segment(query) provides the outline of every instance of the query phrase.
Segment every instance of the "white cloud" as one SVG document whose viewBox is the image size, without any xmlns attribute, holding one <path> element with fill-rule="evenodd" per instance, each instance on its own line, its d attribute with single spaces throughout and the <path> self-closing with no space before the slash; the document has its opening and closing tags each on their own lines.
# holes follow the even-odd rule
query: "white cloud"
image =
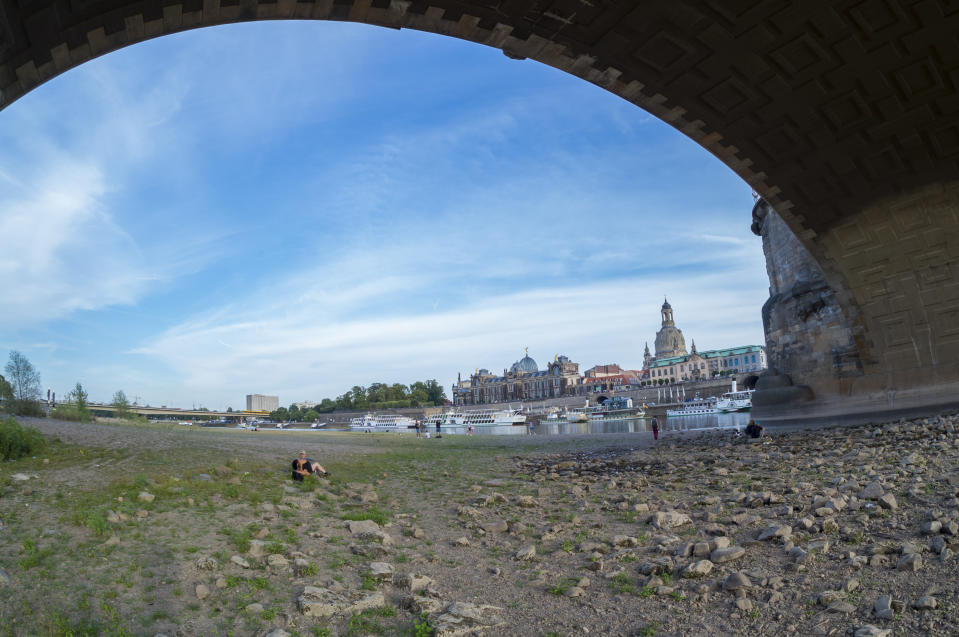
<svg viewBox="0 0 959 637">
<path fill-rule="evenodd" d="M 151 275 L 141 266 L 138 248 L 132 240 L 103 209 L 101 201 L 106 191 L 103 175 L 97 168 L 63 159 L 47 166 L 45 174 L 30 180 L 17 196 L 13 195 L 0 198 L 0 298 L 4 298 L 4 311 L 0 316 L 0 325 L 21 326 L 46 321 L 75 311 L 107 305 L 130 303 L 142 292 Z"/>
</svg>

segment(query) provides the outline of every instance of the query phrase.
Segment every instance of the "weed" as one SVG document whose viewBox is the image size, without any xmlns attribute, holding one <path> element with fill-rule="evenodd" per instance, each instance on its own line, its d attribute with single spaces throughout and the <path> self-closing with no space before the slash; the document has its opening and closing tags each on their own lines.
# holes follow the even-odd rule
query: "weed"
<svg viewBox="0 0 959 637">
<path fill-rule="evenodd" d="M 376 583 L 374 578 L 370 575 L 364 575 L 362 580 L 361 589 L 364 590 L 376 590 Z"/>
<path fill-rule="evenodd" d="M 547 589 L 547 593 L 548 592 L 554 595 L 562 595 L 566 593 L 569 588 L 573 586 L 576 582 L 576 580 L 571 578 L 567 578 Z"/>
<path fill-rule="evenodd" d="M 676 601 L 683 601 L 686 599 L 684 595 L 679 591 L 674 591 L 670 593 L 670 597 Z"/>
<path fill-rule="evenodd" d="M 331 629 L 328 627 L 313 626 L 311 630 L 313 637 L 332 637 L 333 634 Z"/>
<path fill-rule="evenodd" d="M 260 617 L 264 620 L 268 621 L 272 621 L 276 618 L 277 614 L 277 610 L 274 608 L 270 608 L 260 611 Z"/>
<path fill-rule="evenodd" d="M 562 550 L 568 553 L 572 553 L 574 548 L 574 544 L 572 540 L 566 540 L 562 542 L 561 547 Z"/>
<path fill-rule="evenodd" d="M 642 587 L 637 594 L 642 598 L 647 598 L 655 595 L 655 589 L 652 587 L 647 585 Z"/>
<path fill-rule="evenodd" d="M 435 633 L 435 629 L 432 625 L 426 613 L 422 613 L 419 617 L 414 620 L 412 633 L 412 637 L 432 637 Z"/>
<path fill-rule="evenodd" d="M 610 587 L 617 593 L 624 593 L 635 594 L 637 591 L 635 584 L 626 573 L 619 573 L 610 580 Z"/>
<path fill-rule="evenodd" d="M 660 628 L 657 623 L 654 622 L 649 624 L 644 627 L 637 633 L 638 637 L 655 637 Z"/>
<path fill-rule="evenodd" d="M 380 509 L 375 506 L 371 506 L 365 511 L 352 511 L 342 515 L 341 519 L 348 521 L 354 521 L 371 520 L 382 526 L 386 524 L 389 520 L 389 513 Z"/>
</svg>

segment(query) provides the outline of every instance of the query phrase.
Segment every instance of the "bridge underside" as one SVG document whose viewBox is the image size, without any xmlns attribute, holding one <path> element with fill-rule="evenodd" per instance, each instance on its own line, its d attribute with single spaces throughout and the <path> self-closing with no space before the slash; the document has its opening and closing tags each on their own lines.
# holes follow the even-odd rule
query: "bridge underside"
<svg viewBox="0 0 959 637">
<path fill-rule="evenodd" d="M 771 397 L 760 412 L 818 414 L 912 407 L 922 409 L 946 402 L 959 386 L 959 150 L 959 3 L 947 0 L 826 0 L 746 2 L 674 0 L 668 3 L 627 0 L 310 0 L 0 0 L 0 109 L 47 80 L 91 58 L 152 37 L 203 26 L 265 19 L 325 19 L 431 31 L 499 48 L 510 57 L 535 59 L 597 84 L 665 120 L 721 159 L 759 193 L 818 270 L 819 300 L 805 286 L 771 287 L 774 303 L 767 305 L 767 339 L 778 376 L 759 387 Z M 788 273 L 792 260 L 785 251 L 776 271 Z"/>
</svg>

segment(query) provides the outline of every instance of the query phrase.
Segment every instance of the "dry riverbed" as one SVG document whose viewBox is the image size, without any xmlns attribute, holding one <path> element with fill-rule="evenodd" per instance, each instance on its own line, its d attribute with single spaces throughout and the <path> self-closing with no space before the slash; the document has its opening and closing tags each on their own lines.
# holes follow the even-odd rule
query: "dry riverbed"
<svg viewBox="0 0 959 637">
<path fill-rule="evenodd" d="M 459 437 L 425 440 L 412 435 L 221 431 L 168 427 L 31 422 L 54 441 L 43 455 L 0 465 L 0 635 L 253 635 L 257 636 L 388 635 L 953 635 L 959 633 L 959 581 L 954 550 L 959 540 L 959 419 L 950 415 L 931 419 L 777 434 L 764 444 L 749 444 L 726 433 L 667 436 L 654 445 L 647 435 Z M 294 486 L 286 468 L 300 447 L 331 470 L 332 477 Z"/>
</svg>

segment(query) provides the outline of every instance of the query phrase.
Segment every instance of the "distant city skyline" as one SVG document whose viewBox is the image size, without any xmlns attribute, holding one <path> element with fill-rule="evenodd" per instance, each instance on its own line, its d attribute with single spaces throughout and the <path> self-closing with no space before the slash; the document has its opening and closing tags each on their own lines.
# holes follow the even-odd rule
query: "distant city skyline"
<svg viewBox="0 0 959 637">
<path fill-rule="evenodd" d="M 751 189 L 723 164 L 669 126 L 598 87 L 535 62 L 510 60 L 496 50 L 435 35 L 339 23 L 267 22 L 205 29 L 159 38 L 98 58 L 43 85 L 2 112 L 0 130 L 0 352 L 18 349 L 34 363 L 46 387 L 63 396 L 80 380 L 93 400 L 106 401 L 120 388 L 143 404 L 242 409 L 246 394 L 278 395 L 281 405 L 336 396 L 357 385 L 436 379 L 448 389 L 459 372 L 507 367 L 527 348 L 540 365 L 559 353 L 588 366 L 611 363 L 641 369 L 644 344 L 659 330 L 659 306 L 668 294 L 676 322 L 701 350 L 764 342 L 759 311 L 769 292 L 760 240 L 749 232 Z"/>
</svg>

